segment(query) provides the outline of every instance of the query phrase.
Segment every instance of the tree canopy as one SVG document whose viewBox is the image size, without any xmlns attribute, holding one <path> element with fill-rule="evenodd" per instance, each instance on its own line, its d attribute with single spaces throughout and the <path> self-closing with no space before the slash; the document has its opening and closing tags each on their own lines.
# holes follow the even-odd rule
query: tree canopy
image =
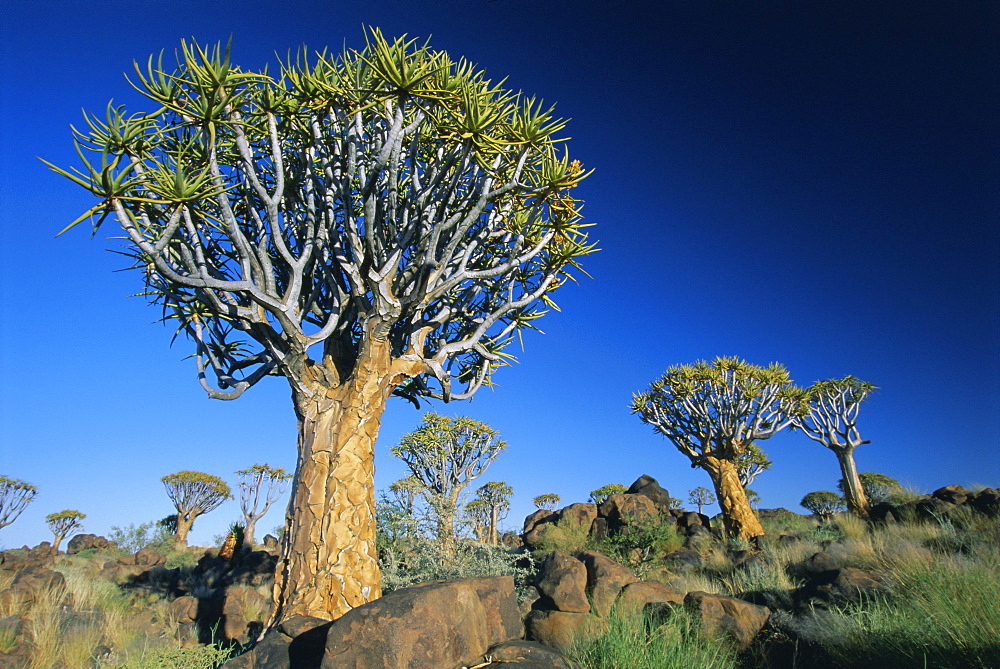
<svg viewBox="0 0 1000 669">
<path fill-rule="evenodd" d="M 614 494 L 620 494 L 625 493 L 628 489 L 628 487 L 622 484 L 611 483 L 600 487 L 590 492 L 589 499 L 590 502 L 596 504 L 602 504 L 609 497 Z"/>
<path fill-rule="evenodd" d="M 12 524 L 38 493 L 36 486 L 21 480 L 0 475 L 0 528 Z"/>
</svg>

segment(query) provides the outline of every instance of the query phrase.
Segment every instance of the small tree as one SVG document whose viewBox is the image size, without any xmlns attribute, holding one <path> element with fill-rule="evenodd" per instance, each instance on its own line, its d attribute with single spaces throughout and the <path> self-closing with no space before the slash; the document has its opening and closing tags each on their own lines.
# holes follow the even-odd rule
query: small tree
<svg viewBox="0 0 1000 669">
<path fill-rule="evenodd" d="M 14 479 L 0 474 L 0 528 L 12 524 L 37 494 L 37 487 L 21 480 Z"/>
<path fill-rule="evenodd" d="M 694 489 L 689 491 L 689 502 L 697 506 L 699 514 L 703 513 L 703 507 L 716 502 L 716 497 L 709 489 L 699 486 Z"/>
<path fill-rule="evenodd" d="M 875 504 L 888 501 L 902 491 L 902 486 L 896 479 L 884 474 L 872 472 L 861 472 L 859 476 L 861 487 L 870 503 Z M 843 477 L 838 482 L 838 489 L 842 494 L 846 494 Z"/>
<path fill-rule="evenodd" d="M 539 509 L 542 509 L 550 511 L 554 510 L 558 505 L 561 499 L 558 494 L 548 493 L 536 496 L 532 501 L 534 505 Z"/>
<path fill-rule="evenodd" d="M 615 483 L 611 483 L 600 487 L 590 492 L 589 501 L 595 504 L 601 504 L 614 494 L 621 494 L 627 491 L 628 487 L 624 485 Z"/>
<path fill-rule="evenodd" d="M 506 446 L 505 442 L 500 440 L 497 432 L 484 423 L 468 418 L 461 417 L 453 419 L 429 412 L 417 430 L 406 435 L 390 452 L 405 461 L 413 476 L 423 485 L 425 497 L 433 512 L 437 523 L 437 536 L 443 547 L 450 551 L 453 545 L 455 533 L 454 520 L 460 497 L 467 485 L 480 476 Z"/>
<path fill-rule="evenodd" d="M 772 463 L 764 451 L 754 443 L 748 445 L 746 451 L 738 455 L 736 459 L 736 464 L 741 484 L 746 488 L 765 470 L 770 470 Z"/>
<path fill-rule="evenodd" d="M 490 510 L 488 505 L 484 499 L 475 498 L 465 505 L 464 510 L 476 539 L 483 542 L 487 541 L 489 534 Z"/>
<path fill-rule="evenodd" d="M 477 500 L 481 501 L 486 513 L 486 541 L 493 545 L 498 545 L 498 523 L 505 518 L 510 508 L 510 502 L 513 495 L 513 488 L 505 482 L 489 482 L 477 489 Z"/>
<path fill-rule="evenodd" d="M 411 475 L 389 485 L 389 490 L 398 506 L 411 516 L 415 514 L 417 500 L 424 490 L 424 486 L 417 477 Z"/>
<path fill-rule="evenodd" d="M 755 511 L 759 509 L 761 499 L 759 494 L 755 491 L 749 488 L 745 488 L 745 492 L 748 500 L 752 507 Z"/>
<path fill-rule="evenodd" d="M 53 552 L 58 552 L 61 543 L 67 536 L 83 530 L 82 520 L 87 515 L 75 510 L 65 510 L 60 512 L 49 514 L 45 517 L 45 521 L 49 528 L 54 533 Z"/>
<path fill-rule="evenodd" d="M 787 370 L 778 363 L 763 368 L 733 357 L 720 357 L 709 363 L 702 361 L 689 365 L 672 366 L 644 392 L 634 395 L 630 410 L 674 444 L 697 467 L 705 469 L 712 479 L 727 531 L 730 535 L 747 539 L 762 535 L 764 531 L 749 502 L 739 476 L 737 462 L 755 440 L 767 439 L 792 424 L 790 401 L 801 391 L 792 386 Z"/>
<path fill-rule="evenodd" d="M 834 513 L 843 511 L 846 507 L 844 498 L 832 491 L 815 491 L 807 494 L 802 499 L 800 504 L 805 508 L 825 521 L 830 519 Z"/>
<path fill-rule="evenodd" d="M 870 511 L 870 504 L 859 477 L 853 453 L 858 446 L 869 442 L 861 439 L 857 424 L 857 419 L 861 404 L 876 386 L 852 376 L 847 376 L 842 379 L 835 379 L 818 382 L 804 391 L 804 410 L 796 417 L 796 424 L 806 435 L 834 452 L 840 466 L 847 508 L 856 515 L 863 518 L 867 517 Z"/>
<path fill-rule="evenodd" d="M 166 490 L 177 511 L 175 531 L 173 536 L 176 545 L 186 546 L 188 534 L 196 518 L 215 509 L 232 496 L 230 488 L 221 478 L 200 472 L 186 470 L 161 478 Z"/>
<path fill-rule="evenodd" d="M 244 547 L 252 549 L 254 544 L 255 524 L 266 514 L 270 507 L 286 489 L 291 476 L 282 468 L 273 468 L 266 464 L 256 464 L 249 468 L 237 471 L 239 485 L 241 497 L 241 507 L 244 517 L 244 522 L 242 530 L 242 543 Z M 264 500 L 263 507 L 258 511 L 263 490 Z"/>
</svg>

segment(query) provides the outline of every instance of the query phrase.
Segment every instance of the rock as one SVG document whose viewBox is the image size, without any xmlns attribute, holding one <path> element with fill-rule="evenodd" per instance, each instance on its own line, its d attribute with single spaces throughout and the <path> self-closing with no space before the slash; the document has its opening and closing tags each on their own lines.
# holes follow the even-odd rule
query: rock
<svg viewBox="0 0 1000 669">
<path fill-rule="evenodd" d="M 278 537 L 270 534 L 266 534 L 263 539 L 263 543 L 264 549 L 270 552 L 276 552 L 280 550 L 280 546 Z"/>
<path fill-rule="evenodd" d="M 177 598 L 170 602 L 169 607 L 172 617 L 179 623 L 194 622 L 198 617 L 199 600 L 195 597 L 186 595 Z"/>
<path fill-rule="evenodd" d="M 649 604 L 673 604 L 680 605 L 684 603 L 685 593 L 658 581 L 640 581 L 628 585 L 622 590 L 617 602 L 618 608 L 627 612 L 642 612 Z"/>
<path fill-rule="evenodd" d="M 93 549 L 98 552 L 114 549 L 116 545 L 105 538 L 101 536 L 90 534 L 78 534 L 71 538 L 67 545 L 66 552 L 71 555 L 86 550 Z"/>
<path fill-rule="evenodd" d="M 221 665 L 222 669 L 318 669 L 321 665 L 325 648 L 327 631 L 333 623 L 322 619 L 295 615 L 266 633 L 250 652 L 239 656 Z"/>
<path fill-rule="evenodd" d="M 700 527 L 706 529 L 711 529 L 711 521 L 707 515 L 694 512 L 687 512 L 677 519 L 677 526 L 688 530 L 692 530 L 696 527 Z"/>
<path fill-rule="evenodd" d="M 136 565 L 149 567 L 163 565 L 166 563 L 167 558 L 151 548 L 146 547 L 141 549 L 134 554 L 134 564 Z"/>
<path fill-rule="evenodd" d="M 539 509 L 525 518 L 522 534 L 527 533 L 539 524 L 552 523 L 556 522 L 559 518 L 560 514 L 557 512 L 544 509 Z"/>
<path fill-rule="evenodd" d="M 968 503 L 975 509 L 980 512 L 991 516 L 1000 514 L 1000 490 L 993 488 L 985 488 L 968 500 Z"/>
<path fill-rule="evenodd" d="M 506 615 L 491 617 L 486 610 L 484 599 L 494 605 L 498 603 L 509 611 L 516 611 L 517 605 L 512 576 L 441 581 L 400 589 L 350 611 L 333 623 L 328 630 L 322 669 L 340 669 L 348 667 L 434 667 L 447 668 L 470 664 L 498 643 L 521 636 L 520 624 L 516 629 L 506 629 Z"/>
<path fill-rule="evenodd" d="M 598 508 L 599 515 L 607 520 L 608 528 L 611 533 L 624 526 L 640 524 L 646 521 L 654 519 L 659 515 L 656 506 L 647 496 L 635 494 L 615 494 L 608 497 Z"/>
<path fill-rule="evenodd" d="M 917 516 L 927 520 L 938 520 L 945 516 L 950 511 L 956 507 L 956 504 L 937 497 L 931 497 L 917 502 L 916 507 Z"/>
<path fill-rule="evenodd" d="M 553 551 L 548 554 L 540 567 L 536 584 L 545 601 L 546 607 L 566 612 L 590 613 L 590 604 L 586 596 L 587 578 L 587 570 L 582 562 L 557 551 Z"/>
<path fill-rule="evenodd" d="M 519 605 L 519 612 L 522 619 L 534 608 L 534 604 L 541 599 L 541 594 L 535 586 L 527 586 L 526 591 Z"/>
<path fill-rule="evenodd" d="M 961 485 L 950 485 L 937 489 L 932 493 L 932 497 L 956 505 L 960 505 L 966 502 L 967 499 L 972 496 L 972 493 Z"/>
<path fill-rule="evenodd" d="M 666 565 L 673 570 L 688 571 L 701 568 L 704 562 L 701 554 L 693 550 L 686 549 L 671 552 L 665 555 L 663 559 Z"/>
<path fill-rule="evenodd" d="M 897 521 L 899 512 L 897 506 L 890 502 L 881 502 L 872 506 L 868 517 L 873 521 L 885 523 L 893 523 Z"/>
<path fill-rule="evenodd" d="M 770 610 L 738 599 L 699 591 L 686 594 L 684 601 L 684 607 L 698 623 L 699 635 L 704 639 L 712 639 L 723 636 L 732 640 L 741 651 L 749 647 L 770 616 Z"/>
<path fill-rule="evenodd" d="M 50 592 L 58 597 L 61 603 L 67 595 L 65 578 L 62 573 L 42 567 L 29 567 L 18 572 L 11 584 L 9 591 L 21 600 L 22 604 L 28 604 L 35 601 L 46 591 Z"/>
<path fill-rule="evenodd" d="M 626 494 L 636 494 L 645 496 L 653 502 L 660 511 L 667 512 L 670 508 L 670 496 L 667 490 L 663 489 L 653 477 L 643 474 L 627 489 Z"/>
<path fill-rule="evenodd" d="M 605 619 L 611 612 L 612 607 L 624 587 L 640 580 L 632 571 L 598 552 L 586 551 L 577 556 L 583 564 L 587 573 L 586 591 L 590 596 L 592 613 Z"/>
<path fill-rule="evenodd" d="M 580 665 L 559 653 L 555 649 L 535 641 L 513 640 L 498 645 L 491 648 L 484 657 L 483 661 L 490 661 L 484 669 L 492 667 L 499 669 L 513 668 L 520 669 L 584 669 Z"/>
<path fill-rule="evenodd" d="M 827 551 L 822 551 L 814 554 L 802 562 L 787 567 L 790 575 L 803 577 L 815 581 L 832 581 L 836 576 L 835 572 L 842 568 L 844 563 L 842 558 Z"/>
<path fill-rule="evenodd" d="M 597 505 L 589 503 L 576 503 L 568 506 L 561 511 L 559 522 L 560 527 L 581 528 L 586 531 L 589 531 L 593 523 L 597 518 Z"/>
<path fill-rule="evenodd" d="M 31 642 L 25 641 L 16 645 L 8 653 L 0 653 L 0 669 L 24 669 L 32 665 L 32 659 L 36 650 L 35 644 Z"/>
<path fill-rule="evenodd" d="M 524 636 L 523 617 L 520 612 L 516 594 L 511 596 L 514 591 L 513 577 L 499 577 L 468 578 L 463 580 L 475 588 L 484 607 L 486 614 L 487 635 L 494 639 L 519 639 Z"/>
<path fill-rule="evenodd" d="M 817 588 L 817 593 L 831 603 L 840 604 L 858 604 L 870 599 L 874 594 L 888 591 L 876 574 L 862 570 L 848 567 L 838 571 L 835 579 L 830 583 Z"/>
<path fill-rule="evenodd" d="M 29 554 L 17 555 L 9 553 L 0 553 L 2 560 L 0 560 L 0 570 L 16 572 L 31 568 L 46 568 L 54 562 L 53 555 L 41 556 Z"/>
<path fill-rule="evenodd" d="M 562 652 L 568 651 L 576 642 L 585 643 L 594 639 L 602 633 L 604 626 L 602 619 L 587 613 L 577 613 L 549 610 L 534 610 L 528 616 L 525 622 L 526 630 L 529 637 Z"/>
</svg>

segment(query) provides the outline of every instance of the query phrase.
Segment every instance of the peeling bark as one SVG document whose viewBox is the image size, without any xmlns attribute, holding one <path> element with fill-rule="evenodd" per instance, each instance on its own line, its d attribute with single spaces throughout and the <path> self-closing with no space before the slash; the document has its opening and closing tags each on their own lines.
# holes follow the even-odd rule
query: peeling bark
<svg viewBox="0 0 1000 669">
<path fill-rule="evenodd" d="M 367 355 L 360 357 L 350 378 L 336 388 L 322 387 L 309 398 L 293 393 L 299 428 L 298 461 L 286 518 L 286 529 L 274 587 L 275 623 L 299 614 L 333 620 L 360 605 L 381 597 L 380 576 L 375 543 L 376 531 L 374 474 L 374 447 L 386 402 L 393 385 L 387 343 L 376 343 Z"/>
<path fill-rule="evenodd" d="M 746 495 L 745 489 L 740 481 L 738 468 L 732 461 L 706 455 L 704 468 L 711 476 L 720 508 L 721 508 L 727 534 L 732 537 L 739 537 L 749 541 L 765 533 Z"/>
<path fill-rule="evenodd" d="M 174 535 L 174 541 L 177 546 L 187 546 L 187 538 L 194 521 L 197 516 L 194 514 L 185 514 L 178 512 L 176 518 L 176 527 Z"/>
<path fill-rule="evenodd" d="M 838 459 L 842 474 L 844 497 L 849 511 L 860 518 L 868 518 L 870 511 L 870 503 L 863 489 L 853 456 L 853 449 L 847 448 L 833 449 Z"/>
</svg>

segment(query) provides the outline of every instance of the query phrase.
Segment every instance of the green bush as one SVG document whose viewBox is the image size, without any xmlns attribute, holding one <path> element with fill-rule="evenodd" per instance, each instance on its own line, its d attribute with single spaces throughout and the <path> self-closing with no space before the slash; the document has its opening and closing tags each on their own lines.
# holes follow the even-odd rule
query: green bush
<svg viewBox="0 0 1000 669">
<path fill-rule="evenodd" d="M 222 649 L 209 645 L 200 645 L 184 648 L 173 648 L 155 647 L 145 650 L 140 657 L 128 660 L 122 665 L 120 669 L 214 669 L 230 658 L 232 652 L 227 649 Z"/>
<path fill-rule="evenodd" d="M 132 524 L 125 527 L 112 526 L 108 539 L 116 544 L 121 552 L 125 554 L 132 554 L 143 548 L 153 548 L 158 550 L 165 551 L 173 548 L 172 534 L 170 528 L 158 522 L 148 522 L 136 526 Z"/>
<path fill-rule="evenodd" d="M 618 561 L 634 567 L 641 563 L 651 561 L 677 550 L 683 546 L 685 540 L 678 532 L 676 525 L 668 521 L 666 516 L 660 516 L 629 525 L 602 541 L 593 543 L 587 546 Z"/>
</svg>

